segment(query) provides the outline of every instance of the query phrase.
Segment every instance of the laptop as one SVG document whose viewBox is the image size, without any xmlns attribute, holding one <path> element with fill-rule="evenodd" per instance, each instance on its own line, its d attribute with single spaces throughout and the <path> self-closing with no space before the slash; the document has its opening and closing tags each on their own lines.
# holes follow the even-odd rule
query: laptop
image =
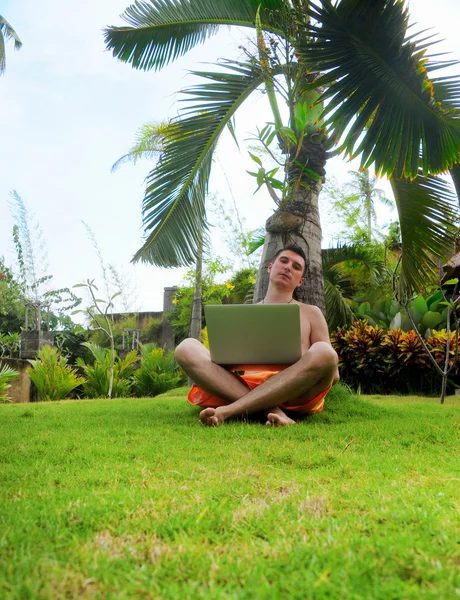
<svg viewBox="0 0 460 600">
<path fill-rule="evenodd" d="M 204 307 L 211 358 L 213 362 L 222 365 L 251 365 L 292 364 L 301 358 L 301 349 L 300 311 L 298 304 L 244 304 L 236 305 L 208 305 Z"/>
</svg>

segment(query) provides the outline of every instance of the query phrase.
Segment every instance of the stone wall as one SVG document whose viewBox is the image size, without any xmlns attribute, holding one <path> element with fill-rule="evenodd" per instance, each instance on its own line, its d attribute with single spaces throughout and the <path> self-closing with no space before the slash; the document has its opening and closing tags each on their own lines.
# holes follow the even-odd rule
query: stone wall
<svg viewBox="0 0 460 600">
<path fill-rule="evenodd" d="M 33 401 L 38 401 L 38 396 L 37 391 L 30 378 L 27 372 L 27 368 L 31 367 L 32 363 L 28 360 L 12 358 L 2 358 L 0 360 L 0 364 L 4 363 L 15 370 L 19 371 L 19 377 L 11 382 L 11 387 L 7 390 L 7 394 L 13 403 L 21 403 Z"/>
</svg>

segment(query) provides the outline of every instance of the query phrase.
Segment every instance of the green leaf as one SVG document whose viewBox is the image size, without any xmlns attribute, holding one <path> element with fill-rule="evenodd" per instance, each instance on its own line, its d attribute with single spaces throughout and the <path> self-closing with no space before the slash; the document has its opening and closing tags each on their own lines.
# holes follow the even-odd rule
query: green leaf
<svg viewBox="0 0 460 600">
<path fill-rule="evenodd" d="M 239 144 L 238 140 L 236 136 L 235 125 L 234 118 L 228 121 L 228 128 L 234 140 L 236 145 L 238 148 L 239 150 Z"/>
<path fill-rule="evenodd" d="M 262 27 L 267 30 L 282 34 L 282 21 L 276 8 L 284 8 L 283 4 L 278 7 L 272 0 L 249 0 L 228 2 L 228 0 L 203 0 L 192 2 L 188 0 L 153 0 L 148 1 L 137 0 L 123 12 L 122 19 L 129 25 L 124 27 L 112 26 L 105 29 L 104 38 L 107 48 L 119 60 L 130 63 L 134 68 L 147 70 L 152 69 L 160 69 L 180 57 L 218 32 L 221 25 L 233 25 L 253 28 L 258 8 Z"/>
<path fill-rule="evenodd" d="M 454 285 L 458 284 L 459 280 L 458 278 L 454 278 L 447 281 L 443 282 L 443 286 L 448 285 Z"/>
<path fill-rule="evenodd" d="M 284 137 L 293 142 L 293 144 L 297 145 L 298 141 L 297 137 L 292 129 L 288 127 L 280 127 L 279 130 L 280 134 Z"/>
<path fill-rule="evenodd" d="M 442 298 L 443 296 L 441 291 L 437 290 L 436 292 L 429 296 L 426 300 L 427 305 L 429 309 L 430 310 L 435 311 L 437 305 Z M 433 285 L 433 289 L 437 289 L 434 287 Z"/>
<path fill-rule="evenodd" d="M 259 186 L 259 187 L 264 183 L 265 179 L 265 170 L 262 168 L 258 170 L 257 177 L 257 183 Z"/>
<path fill-rule="evenodd" d="M 427 311 L 423 316 L 421 320 L 422 325 L 431 329 L 436 328 L 443 320 L 443 318 L 440 313 L 435 312 L 431 311 Z"/>
<path fill-rule="evenodd" d="M 265 144 L 269 147 L 273 141 L 276 135 L 276 131 L 273 130 L 268 136 L 266 140 L 265 139 Z"/>
<path fill-rule="evenodd" d="M 428 307 L 424 297 L 419 295 L 414 301 L 414 305 L 418 312 L 422 315 L 423 315 L 428 311 Z"/>
<path fill-rule="evenodd" d="M 370 303 L 366 301 L 360 304 L 358 309 L 358 313 L 362 314 L 366 314 L 370 309 Z"/>
<path fill-rule="evenodd" d="M 277 179 L 271 178 L 269 178 L 269 182 L 270 184 L 273 188 L 281 191 L 284 190 L 284 186 L 285 187 L 283 182 Z"/>
<path fill-rule="evenodd" d="M 252 153 L 250 152 L 248 152 L 252 160 L 258 164 L 258 165 L 262 166 L 262 162 L 260 158 Z"/>
</svg>

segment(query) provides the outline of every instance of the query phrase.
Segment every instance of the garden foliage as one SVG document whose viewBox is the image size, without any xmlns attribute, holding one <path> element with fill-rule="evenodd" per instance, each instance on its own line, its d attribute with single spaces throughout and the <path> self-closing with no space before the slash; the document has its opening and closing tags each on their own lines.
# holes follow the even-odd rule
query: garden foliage
<svg viewBox="0 0 460 600">
<path fill-rule="evenodd" d="M 21 340 L 21 335 L 18 332 L 5 334 L 0 333 L 0 356 L 12 358 L 18 357 Z"/>
<path fill-rule="evenodd" d="M 372 305 L 368 301 L 359 303 L 354 300 L 351 304 L 351 308 L 356 318 L 360 320 L 365 319 L 370 325 L 382 327 L 386 329 L 402 329 L 405 333 L 413 328 L 409 318 L 406 312 L 395 299 L 388 297 L 379 300 Z M 417 328 L 422 334 L 430 335 L 431 331 L 438 327 L 446 322 L 447 309 L 442 302 L 443 298 L 441 290 L 437 291 L 425 298 L 420 294 L 408 304 L 408 309 Z"/>
<path fill-rule="evenodd" d="M 340 328 L 331 335 L 331 342 L 339 357 L 339 366 L 342 381 L 354 389 L 366 393 L 401 393 L 416 392 L 431 393 L 439 386 L 439 378 L 415 332 L 411 330 L 405 332 L 400 329 L 385 330 L 377 325 L 371 325 L 362 320 L 356 322 L 349 328 Z M 427 339 L 427 346 L 440 366 L 444 367 L 447 334 L 445 330 L 439 331 L 433 330 Z M 455 340 L 456 334 L 452 331 L 448 363 L 454 364 L 456 344 Z M 458 383 L 459 368 L 457 364 L 452 371 L 452 377 L 449 382 L 450 389 Z"/>
<path fill-rule="evenodd" d="M 2 403 L 11 401 L 10 400 L 7 394 L 7 390 L 10 386 L 10 382 L 17 378 L 19 374 L 18 372 L 10 367 L 6 364 L 0 364 L 0 402 Z"/>
<path fill-rule="evenodd" d="M 84 395 L 89 398 L 104 397 L 108 396 L 110 384 L 111 349 L 103 348 L 88 342 L 83 343 L 90 351 L 94 360 L 93 364 L 88 364 L 81 358 L 77 358 L 77 364 L 83 371 L 87 381 L 83 385 Z M 113 385 L 111 397 L 126 397 L 131 395 L 132 381 L 132 377 L 138 356 L 136 350 L 131 350 L 123 360 L 116 353 L 113 370 Z"/>
<path fill-rule="evenodd" d="M 152 317 L 145 321 L 139 322 L 138 314 L 133 314 L 112 322 L 112 330 L 114 338 L 115 347 L 122 348 L 123 329 L 139 329 L 140 342 L 145 344 L 154 342 L 158 344 L 161 340 L 162 324 L 161 319 L 157 319 Z M 94 344 L 103 347 L 107 347 L 111 344 L 109 339 L 104 331 L 95 328 L 90 330 L 89 337 L 89 341 Z M 100 315 L 95 315 L 92 320 L 91 327 L 99 327 L 103 322 Z"/>
<path fill-rule="evenodd" d="M 76 388 L 84 383 L 85 379 L 79 376 L 68 364 L 67 358 L 61 354 L 57 349 L 45 344 L 37 356 L 37 360 L 33 362 L 33 366 L 27 370 L 30 378 L 37 388 L 41 400 L 46 401 L 60 400 L 65 398 Z"/>
<path fill-rule="evenodd" d="M 204 261 L 202 285 L 202 295 L 203 305 L 210 304 L 236 304 L 248 302 L 252 302 L 256 273 L 256 269 L 242 269 L 236 272 L 230 280 L 224 283 L 217 283 L 217 278 L 228 270 L 218 259 Z M 191 269 L 186 276 L 186 285 L 177 289 L 173 302 L 175 307 L 168 315 L 168 319 L 175 329 L 176 345 L 185 338 L 189 336 L 194 290 L 194 283 L 195 273 Z"/>
<path fill-rule="evenodd" d="M 175 359 L 173 351 L 166 352 L 152 344 L 147 344 L 141 348 L 141 361 L 140 368 L 134 372 L 134 388 L 136 396 L 140 397 L 149 396 L 155 396 L 174 388 L 186 385 L 187 379 L 184 373 L 180 368 Z"/>
</svg>

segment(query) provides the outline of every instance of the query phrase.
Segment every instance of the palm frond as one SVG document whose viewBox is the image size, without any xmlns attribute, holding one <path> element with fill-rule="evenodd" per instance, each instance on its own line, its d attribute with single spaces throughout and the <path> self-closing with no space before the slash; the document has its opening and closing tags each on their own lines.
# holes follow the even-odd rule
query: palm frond
<svg viewBox="0 0 460 600">
<path fill-rule="evenodd" d="M 266 231 L 265 227 L 261 227 L 251 232 L 251 238 L 247 250 L 247 255 L 251 255 L 264 245 L 265 241 Z"/>
<path fill-rule="evenodd" d="M 322 249 L 322 259 L 324 278 L 327 279 L 327 273 L 339 265 L 346 262 L 358 262 L 365 266 L 368 270 L 371 276 L 372 281 L 376 284 L 380 281 L 384 274 L 385 269 L 384 264 L 376 255 L 372 247 L 357 245 L 338 244 L 335 248 Z"/>
<path fill-rule="evenodd" d="M 14 46 L 15 50 L 19 50 L 21 48 L 22 44 L 19 37 L 13 28 L 4 17 L 0 16 L 0 75 L 5 71 L 6 61 L 5 40 L 14 39 Z"/>
<path fill-rule="evenodd" d="M 259 7 L 263 29 L 282 34 L 282 14 L 290 8 L 287 0 L 209 0 L 137 0 L 122 13 L 122 19 L 129 25 L 124 27 L 108 27 L 105 31 L 105 42 L 108 50 L 112 51 L 114 56 L 138 69 L 161 69 L 216 33 L 221 25 L 233 25 L 247 27 L 254 27 L 256 14 Z"/>
<path fill-rule="evenodd" d="M 399 216 L 403 252 L 401 266 L 401 274 L 400 283 L 401 291 L 419 290 L 431 280 L 437 268 L 436 259 L 445 263 L 453 249 L 458 215 L 457 199 L 450 185 L 444 180 L 433 175 L 426 178 L 420 176 L 413 180 L 390 180 L 394 194 Z"/>
<path fill-rule="evenodd" d="M 450 170 L 450 174 L 454 184 L 457 196 L 458 203 L 460 204 L 460 164 L 455 164 Z"/>
<path fill-rule="evenodd" d="M 237 110 L 249 95 L 263 83 L 264 79 L 259 67 L 251 64 L 226 61 L 226 71 L 193 73 L 209 81 L 182 92 L 191 100 L 181 116 L 174 122 L 175 130 L 171 138 L 166 141 L 165 148 L 158 166 L 149 175 L 143 205 L 143 221 L 147 238 L 143 245 L 133 258 L 135 262 L 139 260 L 164 267 L 186 266 L 195 262 L 200 231 L 205 225 L 205 201 L 213 153 L 220 135 Z"/>
<path fill-rule="evenodd" d="M 146 123 L 141 126 L 136 133 L 135 142 L 129 152 L 118 159 L 111 167 L 111 172 L 115 172 L 121 165 L 131 162 L 134 164 L 140 159 L 157 160 L 164 148 L 166 139 L 172 135 L 172 130 L 174 126 L 170 121 L 157 123 Z"/>
<path fill-rule="evenodd" d="M 327 277 L 325 274 L 324 284 L 324 288 L 326 311 L 326 318 L 329 330 L 332 331 L 338 327 L 350 324 L 354 318 L 350 307 L 346 300 L 347 295 L 343 288 L 345 281 L 339 270 L 331 268 Z"/>
<path fill-rule="evenodd" d="M 312 6 L 307 10 L 312 20 L 306 28 L 305 40 L 298 47 L 299 59 L 310 68 L 325 73 L 314 82 L 327 87 L 321 98 L 326 103 L 324 112 L 329 135 L 341 145 L 341 150 L 353 157 L 361 155 L 362 167 L 375 163 L 376 173 L 391 176 L 413 178 L 417 176 L 420 164 L 423 174 L 444 172 L 460 159 L 460 138 L 457 127 L 458 121 L 449 106 L 435 101 L 433 86 L 427 74 L 439 67 L 441 63 L 427 62 L 425 55 L 426 48 L 416 36 L 407 37 L 408 13 L 404 2 L 397 0 L 344 0 L 334 5 L 329 0 Z M 449 83 L 451 92 L 458 84 L 458 79 Z"/>
</svg>

